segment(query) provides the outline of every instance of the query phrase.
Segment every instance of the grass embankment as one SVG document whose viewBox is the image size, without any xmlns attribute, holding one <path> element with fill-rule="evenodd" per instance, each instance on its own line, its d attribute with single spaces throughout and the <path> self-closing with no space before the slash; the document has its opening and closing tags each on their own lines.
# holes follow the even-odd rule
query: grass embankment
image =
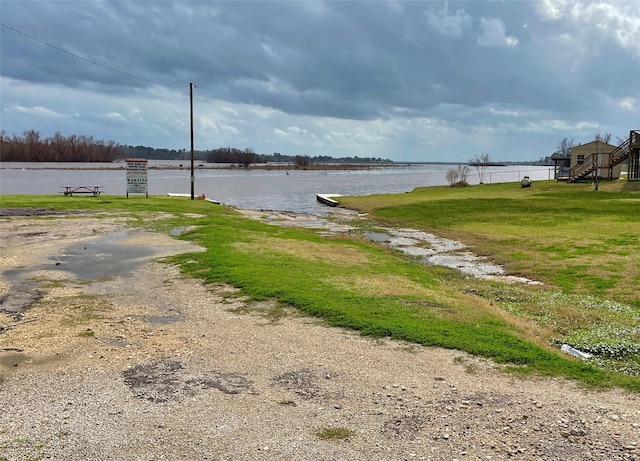
<svg viewBox="0 0 640 461">
<path fill-rule="evenodd" d="M 640 183 L 604 183 L 598 192 L 593 191 L 591 185 L 542 182 L 531 188 L 520 188 L 518 184 L 487 185 L 464 188 L 434 187 L 417 189 L 407 194 L 340 198 L 341 205 L 368 212 L 377 219 L 392 225 L 405 226 L 428 230 L 463 241 L 474 246 L 477 251 L 505 265 L 510 271 L 547 282 L 568 291 L 613 298 L 634 303 L 640 308 L 640 294 L 637 289 L 640 282 L 640 233 L 637 226 L 640 220 Z M 629 192 L 621 189 L 637 189 Z"/>
<path fill-rule="evenodd" d="M 127 199 L 105 196 L 96 198 L 54 197 L 2 197 L 2 206 L 30 206 L 74 209 L 121 210 L 139 218 L 138 224 L 166 231 L 186 223 L 184 213 L 199 213 L 203 217 L 187 219 L 194 229 L 182 237 L 206 247 L 208 251 L 169 258 L 186 272 L 210 283 L 230 283 L 255 300 L 276 299 L 283 305 L 291 305 L 308 314 L 324 318 L 328 324 L 356 329 L 364 334 L 462 350 L 510 365 L 515 369 L 541 374 L 562 376 L 595 385 L 618 385 L 640 391 L 640 379 L 570 359 L 559 354 L 554 340 L 564 340 L 580 332 L 582 327 L 605 317 L 609 325 L 625 325 L 629 331 L 626 346 L 640 343 L 637 325 L 640 308 L 630 289 L 611 310 L 597 297 L 584 297 L 590 286 L 572 281 L 568 271 L 558 280 L 553 269 L 543 264 L 547 260 L 561 265 L 552 257 L 539 257 L 545 234 L 558 247 L 574 245 L 564 219 L 553 214 L 562 212 L 562 200 L 583 224 L 570 229 L 582 239 L 589 225 L 603 219 L 614 220 L 596 205 L 580 205 L 584 202 L 606 204 L 614 210 L 626 203 L 625 214 L 612 213 L 619 228 L 609 223 L 607 236 L 618 257 L 625 262 L 620 247 L 626 247 L 626 258 L 637 262 L 638 236 L 637 223 L 640 200 L 638 193 L 587 191 L 581 186 L 538 184 L 532 189 L 515 189 L 514 184 L 472 187 L 466 189 L 430 188 L 400 195 L 340 199 L 346 205 L 368 210 L 371 215 L 389 223 L 450 234 L 496 256 L 511 269 L 555 285 L 558 290 L 515 287 L 464 278 L 456 271 L 417 264 L 369 242 L 357 235 L 324 237 L 312 230 L 275 227 L 244 218 L 232 210 L 205 202 L 161 197 Z M 604 267 L 624 277 L 637 277 L 629 273 L 638 270 L 628 262 L 625 270 L 612 263 Z M 162 220 L 146 219 L 152 212 L 171 212 L 175 217 Z M 590 306 L 577 308 L 572 297 L 592 302 Z M 604 287 L 594 294 L 605 296 L 612 287 Z M 604 233 L 589 236 L 592 246 Z M 626 354 L 627 349 L 618 346 L 618 355 Z M 542 221 L 535 229 L 528 223 Z M 578 258 L 569 248 L 561 250 Z M 565 210 L 565 218 L 574 216 Z M 567 259 L 566 268 L 574 265 Z"/>
<path fill-rule="evenodd" d="M 417 189 L 407 194 L 340 198 L 341 205 L 367 212 L 375 219 L 388 225 L 414 227 L 457 239 L 472 245 L 477 253 L 487 255 L 507 268 L 508 272 L 544 282 L 545 286 L 540 289 L 474 281 L 461 289 L 497 305 L 502 311 L 514 314 L 518 322 L 525 321 L 534 327 L 525 338 L 544 346 L 566 343 L 594 355 L 593 362 L 605 369 L 620 371 L 636 376 L 640 375 L 640 210 L 640 182 L 604 182 L 596 192 L 590 184 L 566 184 L 549 181 L 536 183 L 533 188 L 520 188 L 518 184 L 485 185 L 466 188 L 433 187 Z"/>
</svg>

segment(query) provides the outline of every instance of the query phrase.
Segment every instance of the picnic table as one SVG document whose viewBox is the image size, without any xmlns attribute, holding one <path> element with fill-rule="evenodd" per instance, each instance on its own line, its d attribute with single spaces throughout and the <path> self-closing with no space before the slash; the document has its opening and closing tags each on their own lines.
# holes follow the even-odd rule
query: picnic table
<svg viewBox="0 0 640 461">
<path fill-rule="evenodd" d="M 66 196 L 71 196 L 75 194 L 89 194 L 95 197 L 101 194 L 100 188 L 104 186 L 60 186 L 65 189 L 62 193 Z"/>
</svg>

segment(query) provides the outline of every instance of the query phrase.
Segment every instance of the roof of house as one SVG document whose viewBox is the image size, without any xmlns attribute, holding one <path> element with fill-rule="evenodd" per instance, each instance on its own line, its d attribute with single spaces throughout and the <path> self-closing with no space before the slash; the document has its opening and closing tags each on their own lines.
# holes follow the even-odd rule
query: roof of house
<svg viewBox="0 0 640 461">
<path fill-rule="evenodd" d="M 572 147 L 572 150 L 578 148 L 583 149 L 586 147 L 588 148 L 593 147 L 595 153 L 596 149 L 601 152 L 605 150 L 613 150 L 618 146 L 607 143 L 601 141 L 597 141 L 596 140 L 583 144 L 577 145 Z"/>
</svg>

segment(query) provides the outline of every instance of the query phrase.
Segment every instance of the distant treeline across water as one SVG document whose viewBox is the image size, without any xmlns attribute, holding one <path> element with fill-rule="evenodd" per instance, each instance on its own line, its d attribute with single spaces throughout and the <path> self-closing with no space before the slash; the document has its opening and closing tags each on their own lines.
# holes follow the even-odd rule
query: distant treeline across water
<svg viewBox="0 0 640 461">
<path fill-rule="evenodd" d="M 22 137 L 13 135 L 9 137 L 2 134 L 0 138 L 0 159 L 4 162 L 111 162 L 121 158 L 122 152 L 119 145 L 114 141 L 95 140 L 92 136 L 80 135 L 74 135 L 64 136 L 58 133 L 51 137 L 43 138 L 36 130 L 27 130 Z"/>
<path fill-rule="evenodd" d="M 130 157 L 160 160 L 190 160 L 191 152 L 184 149 L 178 150 L 141 146 L 121 145 L 114 141 L 95 140 L 93 136 L 81 135 L 62 136 L 59 132 L 50 137 L 43 137 L 37 130 L 27 130 L 20 136 L 0 133 L 0 160 L 7 162 L 109 162 Z M 194 151 L 193 158 L 199 162 L 222 164 L 233 164 L 244 167 L 254 164 L 279 163 L 290 164 L 300 167 L 331 163 L 358 164 L 392 163 L 389 159 L 352 156 L 334 157 L 327 155 L 314 155 L 302 154 L 288 155 L 279 153 L 265 154 L 258 154 L 251 148 L 240 149 L 232 147 L 220 147 L 203 151 Z"/>
</svg>

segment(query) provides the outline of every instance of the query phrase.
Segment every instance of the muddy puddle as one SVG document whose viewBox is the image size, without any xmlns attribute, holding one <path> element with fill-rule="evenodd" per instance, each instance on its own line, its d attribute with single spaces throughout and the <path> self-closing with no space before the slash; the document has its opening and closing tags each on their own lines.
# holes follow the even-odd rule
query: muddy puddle
<svg viewBox="0 0 640 461">
<path fill-rule="evenodd" d="M 66 246 L 56 255 L 49 256 L 45 263 L 27 267 L 22 267 L 4 271 L 1 275 L 11 284 L 11 289 L 0 298 L 0 312 L 8 315 L 16 321 L 20 320 L 24 311 L 30 306 L 42 298 L 41 290 L 42 284 L 58 281 L 68 281 L 84 283 L 102 284 L 103 291 L 109 291 L 103 285 L 109 281 L 119 279 L 133 273 L 144 264 L 155 258 L 186 250 L 184 242 L 171 239 L 163 241 L 151 234 L 138 230 L 123 230 L 115 232 L 103 234 Z M 153 323 L 170 323 L 176 320 L 174 316 L 169 315 L 148 319 Z M 120 290 L 128 284 L 123 280 L 116 288 Z"/>
<path fill-rule="evenodd" d="M 7 353 L 0 356 L 0 368 L 5 367 L 5 368 L 10 367 L 16 367 L 28 360 L 30 357 L 24 354 L 19 351 L 13 350 L 9 350 L 11 351 L 6 351 Z"/>
<path fill-rule="evenodd" d="M 472 277 L 497 280 L 508 283 L 521 283 L 539 286 L 540 282 L 517 276 L 507 274 L 503 267 L 490 261 L 488 258 L 476 255 L 468 246 L 461 242 L 437 236 L 433 234 L 411 229 L 400 229 L 384 228 L 374 233 L 363 232 L 365 236 L 375 241 L 390 247 L 416 259 L 425 264 L 436 265 L 456 269 L 464 274 Z"/>
<path fill-rule="evenodd" d="M 47 268 L 51 270 L 57 270 L 70 273 L 76 281 L 86 281 L 110 278 L 130 273 L 149 260 L 156 254 L 156 250 L 152 247 L 141 245 L 129 245 L 125 242 L 136 233 L 126 230 L 101 236 L 95 240 L 75 244 L 65 249 L 62 255 L 50 258 L 52 263 Z"/>
<path fill-rule="evenodd" d="M 42 365 L 46 366 L 52 364 L 61 363 L 68 359 L 66 356 L 57 354 L 47 355 L 36 358 L 24 352 L 23 350 L 15 348 L 10 348 L 4 349 L 0 348 L 0 370 L 8 370 L 15 369 L 30 365 Z"/>
</svg>

